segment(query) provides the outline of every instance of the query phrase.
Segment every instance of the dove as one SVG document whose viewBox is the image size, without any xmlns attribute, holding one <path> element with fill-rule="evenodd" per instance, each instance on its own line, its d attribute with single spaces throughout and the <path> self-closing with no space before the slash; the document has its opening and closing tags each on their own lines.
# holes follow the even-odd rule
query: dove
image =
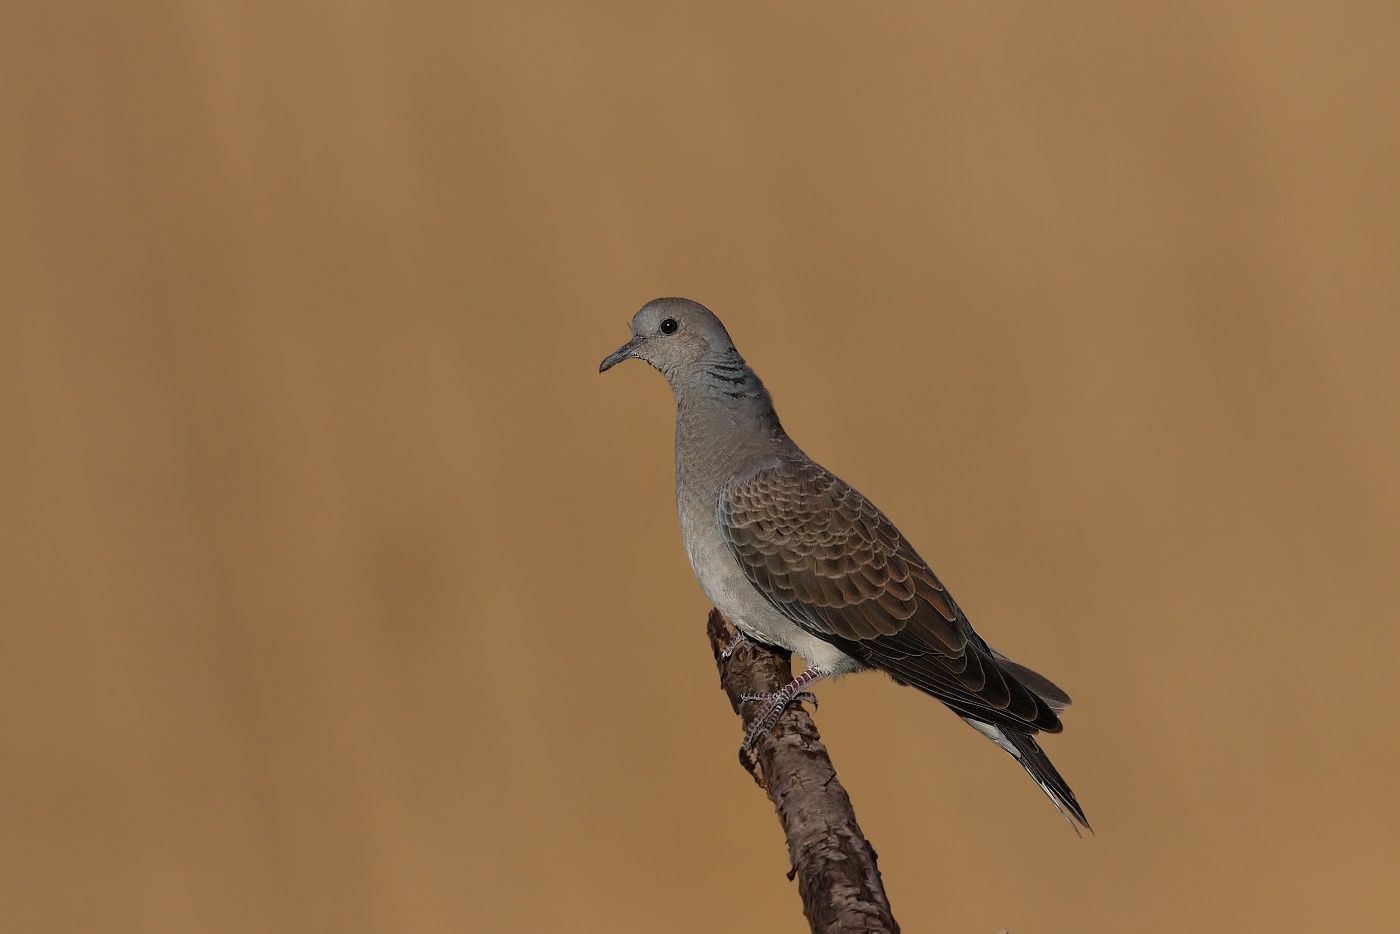
<svg viewBox="0 0 1400 934">
<path fill-rule="evenodd" d="M 784 431 L 767 389 L 736 349 L 723 323 L 705 306 L 681 297 L 649 301 L 630 320 L 631 339 L 601 362 L 600 373 L 630 358 L 647 362 L 666 378 L 676 399 L 676 502 L 685 549 L 698 583 L 711 603 L 747 638 L 798 655 L 806 668 L 781 690 L 754 698 L 763 702 L 742 743 L 746 749 L 773 728 L 786 708 L 820 680 L 875 669 L 940 701 L 973 728 L 1015 758 L 1075 830 L 1090 826 L 1074 794 L 1038 744 L 1036 735 L 1062 731 L 1061 715 L 1071 698 L 1047 678 L 995 651 L 974 629 L 945 586 L 889 518 L 858 491 L 808 456 Z"/>
</svg>

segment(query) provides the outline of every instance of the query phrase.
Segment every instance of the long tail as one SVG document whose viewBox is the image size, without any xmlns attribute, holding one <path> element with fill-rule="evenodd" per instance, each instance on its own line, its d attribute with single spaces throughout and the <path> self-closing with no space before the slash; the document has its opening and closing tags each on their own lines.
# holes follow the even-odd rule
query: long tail
<svg viewBox="0 0 1400 934">
<path fill-rule="evenodd" d="M 1078 835 L 1079 829 L 1075 822 L 1093 833 L 1086 817 L 1073 792 L 1035 740 L 1032 735 L 1009 730 L 964 717 L 964 721 L 1014 756 L 1060 812 Z"/>
</svg>

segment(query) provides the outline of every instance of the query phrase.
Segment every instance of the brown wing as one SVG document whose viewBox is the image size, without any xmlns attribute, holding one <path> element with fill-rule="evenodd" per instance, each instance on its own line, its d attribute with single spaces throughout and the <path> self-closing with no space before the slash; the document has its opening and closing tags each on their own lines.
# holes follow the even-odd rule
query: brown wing
<svg viewBox="0 0 1400 934">
<path fill-rule="evenodd" d="M 1054 710 L 1001 665 L 933 573 L 888 519 L 857 491 L 814 462 L 784 461 L 732 482 L 721 494 L 717 512 L 721 533 L 749 579 L 772 605 L 800 626 L 852 656 L 934 696 L 959 713 L 1021 732 L 1058 731 L 1062 728 Z"/>
</svg>

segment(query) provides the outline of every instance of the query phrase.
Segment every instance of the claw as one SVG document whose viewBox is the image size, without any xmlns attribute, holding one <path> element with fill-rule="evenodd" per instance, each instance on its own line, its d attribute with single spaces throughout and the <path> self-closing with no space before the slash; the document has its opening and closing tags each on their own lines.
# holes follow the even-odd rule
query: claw
<svg viewBox="0 0 1400 934">
<path fill-rule="evenodd" d="M 720 660 L 728 660 L 740 644 L 746 641 L 751 641 L 742 631 L 735 629 L 734 637 L 727 642 L 722 649 L 720 655 Z"/>
</svg>

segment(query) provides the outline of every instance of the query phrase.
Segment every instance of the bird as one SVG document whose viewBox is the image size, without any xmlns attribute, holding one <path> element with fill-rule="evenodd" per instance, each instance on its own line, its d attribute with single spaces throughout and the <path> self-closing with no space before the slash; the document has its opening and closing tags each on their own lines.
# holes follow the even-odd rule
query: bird
<svg viewBox="0 0 1400 934">
<path fill-rule="evenodd" d="M 667 379 L 677 403 L 675 434 L 676 502 L 685 550 L 698 583 L 711 603 L 748 639 L 798 655 L 807 667 L 779 692 L 752 697 L 763 702 L 740 747 L 745 750 L 772 729 L 786 708 L 820 680 L 873 669 L 935 698 L 981 734 L 1014 757 L 1075 830 L 1090 825 L 1073 792 L 1035 740 L 1039 733 L 1059 733 L 1070 697 L 1047 678 L 994 650 L 974 629 L 945 586 L 890 519 L 858 491 L 808 456 L 784 431 L 767 388 L 737 350 L 721 320 L 702 304 L 685 298 L 659 298 L 645 304 L 630 320 L 631 338 L 599 364 L 600 374 L 630 358 L 647 362 Z"/>
</svg>

